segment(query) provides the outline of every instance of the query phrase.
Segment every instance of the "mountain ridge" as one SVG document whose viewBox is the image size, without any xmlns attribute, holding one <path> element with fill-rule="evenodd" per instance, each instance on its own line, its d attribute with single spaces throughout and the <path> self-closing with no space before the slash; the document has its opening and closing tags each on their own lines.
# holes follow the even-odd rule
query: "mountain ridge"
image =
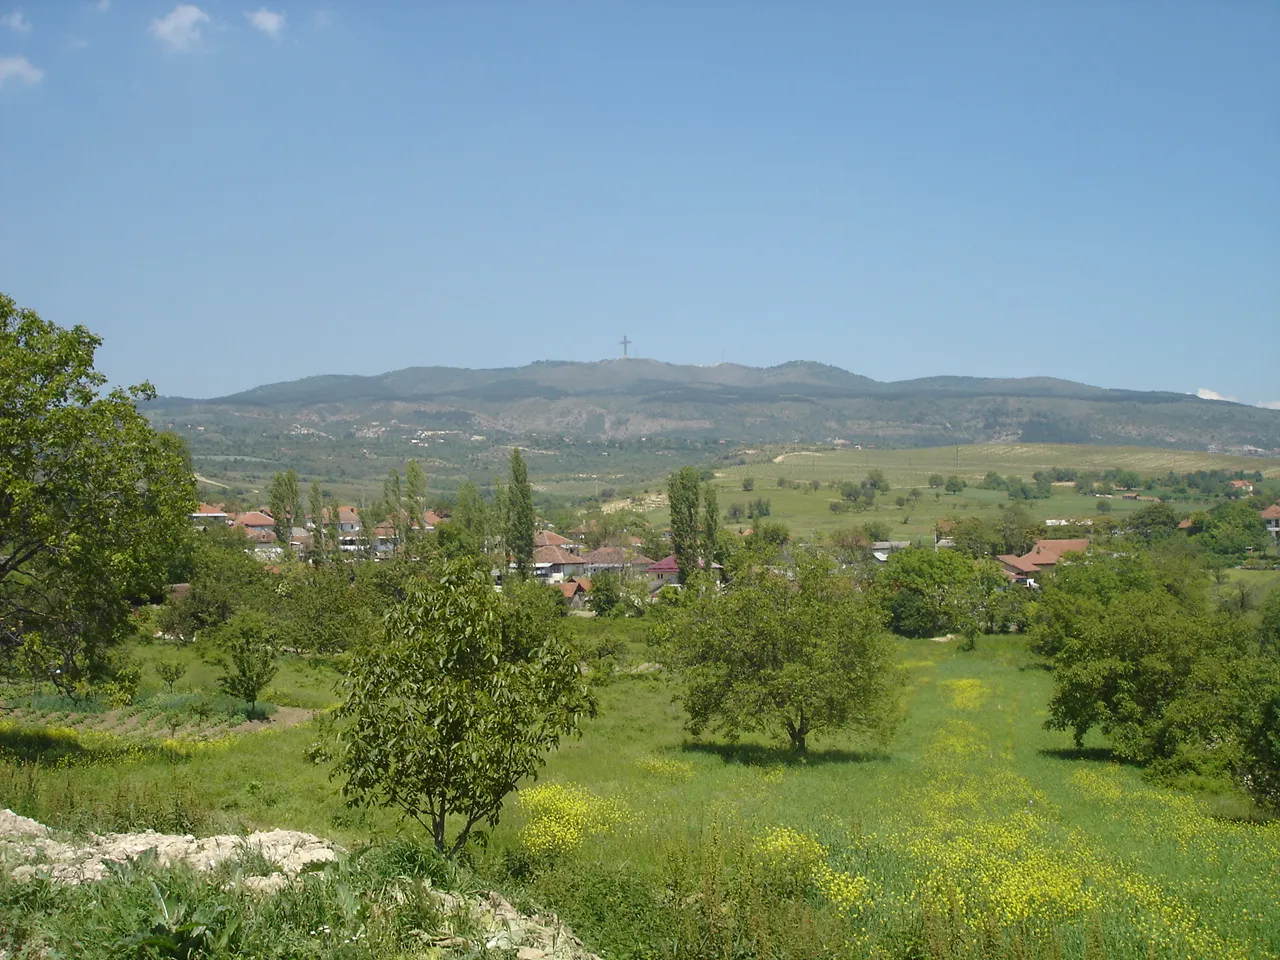
<svg viewBox="0 0 1280 960">
<path fill-rule="evenodd" d="M 376 375 L 327 374 L 269 384 L 207 400 L 162 396 L 146 406 L 158 417 L 184 411 L 259 430 L 359 437 L 385 433 L 391 423 L 407 443 L 420 431 L 469 428 L 475 433 L 509 438 L 545 434 L 610 440 L 659 436 L 713 438 L 746 443 L 846 441 L 898 446 L 1017 441 L 1034 442 L 1133 444 L 1280 454 L 1280 412 L 1171 392 L 1107 388 L 1051 377 L 1004 378 L 941 376 L 882 382 L 825 363 L 792 360 L 765 368 L 726 363 L 707 366 L 681 365 L 641 357 L 588 362 L 547 360 L 516 367 L 477 369 L 436 366 L 408 367 Z"/>
</svg>

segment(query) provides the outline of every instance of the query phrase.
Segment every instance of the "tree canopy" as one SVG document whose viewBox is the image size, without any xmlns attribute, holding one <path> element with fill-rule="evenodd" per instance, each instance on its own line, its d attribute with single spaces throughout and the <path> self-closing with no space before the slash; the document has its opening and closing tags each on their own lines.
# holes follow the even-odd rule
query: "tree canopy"
<svg viewBox="0 0 1280 960">
<path fill-rule="evenodd" d="M 106 379 L 93 365 L 100 339 L 81 326 L 63 329 L 0 294 L 0 669 L 25 668 L 67 690 L 111 673 L 110 648 L 129 632 L 130 601 L 159 593 L 171 566 L 184 552 L 190 513 L 195 509 L 194 481 L 182 442 L 175 436 L 154 431 L 135 403 L 155 396 L 150 384 L 104 391 Z"/>
<path fill-rule="evenodd" d="M 594 703 L 579 673 L 551 592 L 536 584 L 514 584 L 501 594 L 494 592 L 486 564 L 471 558 L 437 562 L 386 615 L 381 636 L 356 653 L 342 687 L 342 702 L 336 710 L 335 770 L 349 804 L 391 807 L 425 826 L 440 851 L 457 854 L 479 823 L 497 824 L 504 799 L 523 779 L 535 776 L 547 753 L 594 711 Z M 445 828 L 454 816 L 461 826 L 450 844 Z"/>
<path fill-rule="evenodd" d="M 682 699 L 689 716 L 688 729 L 697 736 L 709 728 L 732 739 L 751 731 L 781 733 L 797 753 L 806 751 L 810 735 L 836 729 L 852 729 L 883 740 L 898 720 L 901 683 L 893 642 L 885 629 L 882 612 L 820 556 L 804 557 L 796 580 L 759 566 L 745 568 L 727 590 L 688 591 L 689 600 L 674 607 L 655 634 L 683 675 L 686 684 Z"/>
</svg>

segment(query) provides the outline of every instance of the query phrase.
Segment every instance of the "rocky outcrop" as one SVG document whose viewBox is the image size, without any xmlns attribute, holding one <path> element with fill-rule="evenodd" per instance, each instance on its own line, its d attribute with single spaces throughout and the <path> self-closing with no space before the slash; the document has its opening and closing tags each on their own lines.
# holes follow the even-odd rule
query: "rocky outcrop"
<svg viewBox="0 0 1280 960">
<path fill-rule="evenodd" d="M 58 883 L 76 884 L 101 880 L 111 873 L 111 864 L 125 864 L 154 851 L 156 866 L 165 867 L 183 863 L 204 872 L 251 852 L 258 853 L 278 870 L 263 876 L 249 876 L 238 881 L 242 887 L 268 897 L 285 888 L 309 865 L 338 861 L 345 851 L 334 843 L 309 834 L 285 830 L 258 832 L 245 836 L 225 835 L 201 838 L 146 832 L 127 834 L 89 835 L 82 841 L 58 837 L 43 824 L 7 810 L 0 810 L 0 869 L 17 879 L 47 878 Z M 428 892 L 446 921 L 433 940 L 433 946 L 469 954 L 480 948 L 512 952 L 518 960 L 599 960 L 553 915 L 523 915 L 498 893 L 491 891 L 475 897 L 433 889 Z"/>
</svg>

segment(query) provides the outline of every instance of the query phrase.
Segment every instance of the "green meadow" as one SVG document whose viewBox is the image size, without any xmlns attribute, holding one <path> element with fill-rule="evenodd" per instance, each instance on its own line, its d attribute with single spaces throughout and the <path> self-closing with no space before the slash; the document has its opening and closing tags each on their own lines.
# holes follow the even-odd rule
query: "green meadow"
<svg viewBox="0 0 1280 960">
<path fill-rule="evenodd" d="M 1144 477 L 1201 470 L 1262 471 L 1266 477 L 1280 476 L 1280 467 L 1272 460 L 1153 448 L 1029 444 L 1014 444 L 905 449 L 771 449 L 754 452 L 768 457 L 744 464 L 716 465 L 713 480 L 722 512 L 735 502 L 745 506 L 758 497 L 770 500 L 770 519 L 784 523 L 800 538 L 874 520 L 889 527 L 889 540 L 931 539 L 938 520 L 974 515 L 992 517 L 1011 502 L 1004 491 L 975 488 L 988 472 L 1028 479 L 1037 471 L 1062 467 L 1099 472 L 1112 468 L 1133 469 Z M 1057 484 L 1050 499 L 1017 501 L 1033 521 L 1084 519 L 1099 516 L 1099 503 L 1107 503 L 1111 517 L 1120 519 L 1146 505 L 1139 501 L 1123 499 L 1119 491 L 1110 499 L 1080 496 L 1070 484 Z M 830 508 L 841 496 L 830 484 L 863 479 L 873 468 L 883 471 L 892 489 L 868 511 L 836 513 Z M 957 495 L 929 488 L 928 481 L 934 475 L 959 476 L 970 485 Z M 1186 500 L 1174 505 L 1185 512 L 1212 506 L 1215 501 Z M 651 523 L 665 525 L 669 519 L 664 507 L 645 512 Z M 662 491 L 665 481 L 655 480 L 648 485 L 648 491 Z M 754 482 L 753 491 L 743 491 L 743 481 L 750 477 Z M 901 509 L 895 501 L 899 495 L 909 498 Z M 750 528 L 749 520 L 729 527 Z M 919 499 L 909 499 L 913 488 L 920 492 Z M 800 486 L 778 487 L 779 480 Z M 816 480 L 821 486 L 816 490 L 807 485 Z"/>
<path fill-rule="evenodd" d="M 1075 751 L 1068 736 L 1043 729 L 1050 677 L 1017 637 L 984 638 L 973 653 L 931 641 L 900 641 L 908 688 L 905 721 L 892 741 L 879 746 L 835 736 L 816 742 L 806 760 L 797 760 L 766 739 L 694 742 L 684 733 L 673 681 L 653 664 L 640 623 L 577 621 L 578 640 L 613 652 L 618 673 L 599 688 L 600 710 L 583 735 L 552 754 L 541 778 L 514 796 L 473 868 L 529 909 L 554 909 L 603 957 L 820 956 L 861 957 L 1269 957 L 1280 951 L 1280 822 L 1265 822 L 1237 797 L 1194 794 L 1146 783 L 1137 768 L 1113 762 L 1100 740 Z M 264 732 L 224 733 L 211 739 L 125 738 L 66 726 L 7 723 L 0 730 L 0 803 L 54 825 L 78 829 L 153 829 L 201 833 L 289 826 L 356 844 L 396 835 L 417 835 L 387 812 L 347 810 L 323 766 L 308 758 L 318 721 Z M 288 657 L 274 688 L 277 699 L 320 705 L 337 674 L 330 662 Z M 146 646 L 142 658 L 171 657 L 168 647 Z M 180 690 L 208 679 L 195 665 Z"/>
</svg>

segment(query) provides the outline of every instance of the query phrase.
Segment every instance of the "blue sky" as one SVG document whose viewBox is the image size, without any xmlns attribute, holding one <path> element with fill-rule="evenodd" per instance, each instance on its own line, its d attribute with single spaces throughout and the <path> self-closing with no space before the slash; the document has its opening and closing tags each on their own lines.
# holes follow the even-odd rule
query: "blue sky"
<svg viewBox="0 0 1280 960">
<path fill-rule="evenodd" d="M 0 0 L 0 289 L 60 324 L 83 323 L 106 338 L 99 364 L 114 381 L 152 380 L 162 393 L 204 397 L 315 373 L 374 373 L 411 365 L 509 366 L 536 360 L 614 357 L 625 332 L 637 354 L 680 363 L 823 361 L 883 380 L 942 374 L 1067 377 L 1105 386 L 1215 392 L 1251 403 L 1280 400 L 1280 5 L 1271 0 L 1216 2 L 683 2 L 192 3 L 134 0 Z"/>
</svg>

